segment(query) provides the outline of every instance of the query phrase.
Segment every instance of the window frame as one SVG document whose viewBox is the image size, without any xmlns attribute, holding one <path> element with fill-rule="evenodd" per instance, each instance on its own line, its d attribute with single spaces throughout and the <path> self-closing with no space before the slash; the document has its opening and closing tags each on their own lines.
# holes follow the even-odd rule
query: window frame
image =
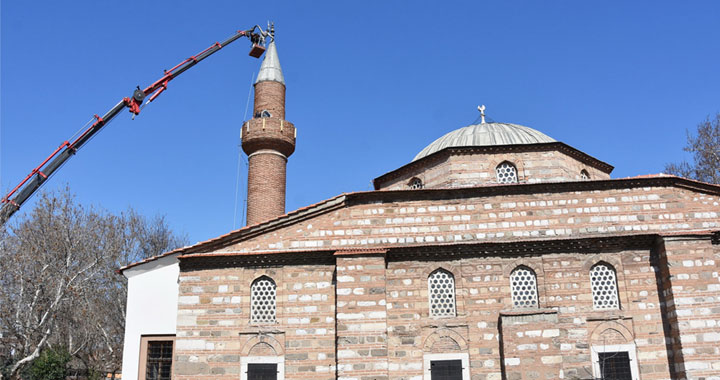
<svg viewBox="0 0 720 380">
<path fill-rule="evenodd" d="M 592 302 L 593 302 L 592 309 L 595 311 L 605 311 L 622 310 L 622 303 L 620 297 L 619 285 L 618 276 L 618 272 L 614 266 L 604 261 L 598 261 L 590 267 L 587 273 L 590 279 L 590 286 Z M 596 307 L 595 298 L 595 293 L 593 289 L 594 284 L 592 278 L 592 271 L 599 266 L 604 266 L 612 272 L 614 276 L 614 283 L 615 295 L 617 302 L 616 307 L 610 308 L 604 308 Z"/>
<path fill-rule="evenodd" d="M 416 190 L 423 189 L 425 185 L 421 179 L 417 177 L 413 177 L 407 182 L 408 189 L 412 190 Z M 415 185 L 418 184 L 420 185 Z"/>
<path fill-rule="evenodd" d="M 510 291 L 511 305 L 513 310 L 525 310 L 540 309 L 540 299 L 538 279 L 537 272 L 530 267 L 522 264 L 518 265 L 511 270 L 508 277 L 510 285 Z M 514 289 L 513 282 L 513 276 L 519 269 L 524 269 L 530 272 L 534 278 L 535 306 L 517 306 L 515 303 Z"/>
<path fill-rule="evenodd" d="M 520 182 L 518 166 L 514 163 L 508 160 L 504 160 L 495 166 L 494 170 L 496 175 L 496 180 L 498 184 L 506 185 L 511 184 L 516 184 Z M 515 181 L 513 182 L 501 182 L 499 175 L 498 170 L 503 164 L 507 164 L 513 168 L 515 173 Z"/>
<path fill-rule="evenodd" d="M 147 362 L 148 346 L 149 342 L 164 341 L 172 341 L 173 348 L 172 350 L 171 373 L 171 378 L 173 378 L 175 361 L 176 339 L 176 335 L 141 335 L 139 355 L 138 374 L 138 380 L 145 380 L 147 375 Z"/>
<path fill-rule="evenodd" d="M 428 299 L 427 297 L 428 305 L 428 313 L 429 317 L 434 318 L 452 318 L 457 317 L 458 313 L 458 305 L 457 288 L 457 284 L 455 276 L 452 272 L 446 269 L 442 268 L 437 268 L 429 273 L 426 280 L 427 281 Z M 451 315 L 434 315 L 432 307 L 433 304 L 432 299 L 433 295 L 430 282 L 433 275 L 440 272 L 444 272 L 452 278 L 453 314 Z"/>
<path fill-rule="evenodd" d="M 600 378 L 602 374 L 600 370 L 599 353 L 612 352 L 627 352 L 630 360 L 630 367 L 632 380 L 640 380 L 638 368 L 639 364 L 637 360 L 636 347 L 634 344 L 622 344 L 618 345 L 592 345 L 591 348 L 592 363 L 593 369 L 593 376 L 596 378 Z"/>
<path fill-rule="evenodd" d="M 241 357 L 240 362 L 240 380 L 248 380 L 247 372 L 248 370 L 248 364 L 277 364 L 277 380 L 284 380 L 285 376 L 284 359 L 284 354 L 279 356 L 245 356 Z"/>
<path fill-rule="evenodd" d="M 432 361 L 451 360 L 461 360 L 462 366 L 462 380 L 470 380 L 469 361 L 469 354 L 466 352 L 457 352 L 455 353 L 437 353 L 435 354 L 427 353 L 423 355 L 423 380 L 432 380 L 431 375 L 431 365 Z"/>
<path fill-rule="evenodd" d="M 278 323 L 278 289 L 277 282 L 271 277 L 264 274 L 254 279 L 250 284 L 250 295 L 249 299 L 250 301 L 249 313 L 250 325 L 270 325 Z M 274 319 L 271 321 L 259 321 L 253 319 L 254 315 L 253 313 L 254 309 L 253 300 L 253 287 L 255 284 L 264 279 L 269 280 L 274 286 L 274 291 L 275 295 L 274 300 Z"/>
</svg>

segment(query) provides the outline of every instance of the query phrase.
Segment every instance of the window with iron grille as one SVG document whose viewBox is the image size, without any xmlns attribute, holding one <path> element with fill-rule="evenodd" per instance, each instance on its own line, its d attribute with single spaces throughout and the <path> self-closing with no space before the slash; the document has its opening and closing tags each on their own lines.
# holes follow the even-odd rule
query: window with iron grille
<svg viewBox="0 0 720 380">
<path fill-rule="evenodd" d="M 264 276 L 255 280 L 251 286 L 251 323 L 271 323 L 276 321 L 276 285 L 274 281 L 268 277 Z"/>
<path fill-rule="evenodd" d="M 627 351 L 620 351 L 618 352 L 602 352 L 598 353 L 598 362 L 600 370 L 601 379 L 624 380 L 632 380 L 632 375 L 630 359 Z"/>
<path fill-rule="evenodd" d="M 512 163 L 505 161 L 498 165 L 496 168 L 497 181 L 501 184 L 509 184 L 518 182 L 517 169 Z"/>
<path fill-rule="evenodd" d="M 276 380 L 278 376 L 277 375 L 277 363 L 249 363 L 247 369 L 247 380 Z"/>
<path fill-rule="evenodd" d="M 454 276 L 449 272 L 443 269 L 439 269 L 431 273 L 428 279 L 428 289 L 430 309 L 430 315 L 438 317 L 449 316 L 456 316 L 456 304 Z"/>
<path fill-rule="evenodd" d="M 529 268 L 524 266 L 520 266 L 512 271 L 510 277 L 513 308 L 534 308 L 538 307 L 537 282 L 535 272 Z"/>
<path fill-rule="evenodd" d="M 422 181 L 418 178 L 414 178 L 408 183 L 408 187 L 411 189 L 421 189 L 423 188 L 423 184 Z"/>
<path fill-rule="evenodd" d="M 171 341 L 147 341 L 147 351 L 145 371 L 145 380 L 170 380 L 172 375 L 173 343 L 172 339 Z"/>
<path fill-rule="evenodd" d="M 613 267 L 605 263 L 599 263 L 591 268 L 590 273 L 593 301 L 593 305 L 594 309 L 619 309 L 619 302 L 616 273 Z"/>
</svg>

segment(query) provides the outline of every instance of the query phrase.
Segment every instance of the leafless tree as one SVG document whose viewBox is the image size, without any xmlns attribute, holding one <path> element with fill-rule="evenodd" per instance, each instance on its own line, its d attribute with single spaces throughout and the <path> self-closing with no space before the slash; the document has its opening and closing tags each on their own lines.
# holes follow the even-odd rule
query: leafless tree
<svg viewBox="0 0 720 380">
<path fill-rule="evenodd" d="M 0 238 L 0 348 L 0 355 L 7 362 L 6 375 L 12 379 L 19 378 L 21 370 L 37 358 L 44 349 L 55 345 L 64 347 L 90 371 L 103 372 L 116 372 L 120 367 L 125 318 L 126 284 L 124 277 L 114 273 L 119 267 L 182 245 L 185 241 L 171 232 L 163 218 L 148 220 L 132 210 L 116 215 L 77 204 L 67 188 L 64 192 L 42 194 L 30 214 L 16 219 L 11 226 L 4 226 Z"/>
<path fill-rule="evenodd" d="M 687 133 L 687 145 L 682 149 L 692 154 L 692 163 L 684 162 L 666 164 L 665 169 L 666 173 L 676 175 L 709 183 L 720 184 L 720 113 L 717 113 L 713 120 L 709 117 L 697 126 L 697 130 L 695 134 Z"/>
</svg>

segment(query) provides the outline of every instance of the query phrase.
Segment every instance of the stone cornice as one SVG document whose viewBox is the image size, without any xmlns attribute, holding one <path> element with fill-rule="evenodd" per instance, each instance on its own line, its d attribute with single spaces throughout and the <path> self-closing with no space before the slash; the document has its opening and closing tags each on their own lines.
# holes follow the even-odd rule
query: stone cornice
<svg viewBox="0 0 720 380">
<path fill-rule="evenodd" d="M 554 253 L 567 253 L 590 254 L 627 250 L 651 249 L 660 235 L 654 234 L 644 234 L 642 235 L 620 235 L 608 237 L 596 237 L 576 239 L 527 240 L 497 243 L 487 242 L 477 243 L 418 245 L 403 247 L 390 247 L 368 251 L 364 254 L 385 254 L 387 261 L 433 261 L 492 256 L 507 257 L 533 256 Z M 252 253 L 225 253 L 191 254 L 179 257 L 181 271 L 205 269 L 216 269 L 236 267 L 268 267 L 286 265 L 334 265 L 337 256 L 350 251 L 336 250 L 316 250 L 311 251 L 260 252 Z"/>
</svg>

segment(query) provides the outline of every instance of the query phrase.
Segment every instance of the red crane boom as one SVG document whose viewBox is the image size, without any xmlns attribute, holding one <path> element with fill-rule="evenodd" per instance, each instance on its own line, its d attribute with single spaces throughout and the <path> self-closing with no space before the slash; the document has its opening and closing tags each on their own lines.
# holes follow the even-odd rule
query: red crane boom
<svg viewBox="0 0 720 380">
<path fill-rule="evenodd" d="M 249 55 L 259 59 L 265 50 L 263 45 L 265 38 L 269 35 L 274 36 L 274 27 L 270 26 L 268 31 L 264 31 L 257 25 L 250 29 L 238 31 L 232 36 L 222 42 L 217 42 L 199 53 L 186 59 L 170 69 L 165 71 L 162 77 L 144 89 L 137 88 L 131 97 L 125 97 L 102 116 L 94 115 L 95 120 L 93 124 L 72 141 L 65 141 L 49 156 L 36 167 L 14 188 L 4 197 L 0 201 L 2 205 L 0 209 L 0 225 L 4 224 L 61 166 L 97 133 L 124 109 L 128 108 L 134 117 L 140 113 L 142 104 L 146 97 L 150 96 L 145 104 L 150 103 L 166 90 L 169 82 L 214 53 L 241 37 L 248 37 L 253 44 Z"/>
</svg>

